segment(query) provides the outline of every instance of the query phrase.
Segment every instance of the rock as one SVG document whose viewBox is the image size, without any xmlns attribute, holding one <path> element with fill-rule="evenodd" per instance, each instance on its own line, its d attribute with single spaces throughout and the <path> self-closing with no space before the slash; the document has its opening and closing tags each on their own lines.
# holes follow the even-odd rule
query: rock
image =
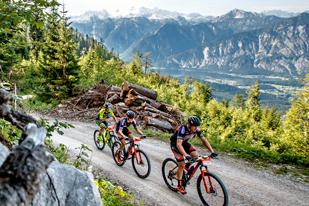
<svg viewBox="0 0 309 206">
<path fill-rule="evenodd" d="M 38 206 L 56 206 L 63 205 L 86 206 L 99 206 L 103 205 L 100 196 L 98 189 L 94 182 L 94 179 L 91 173 L 79 170 L 72 166 L 61 164 L 57 161 L 53 161 L 48 168 L 47 172 L 38 192 L 34 197 L 33 202 L 29 205 Z M 10 153 L 10 152 L 5 146 L 0 143 L 0 165 L 2 165 L 6 158 Z"/>
</svg>

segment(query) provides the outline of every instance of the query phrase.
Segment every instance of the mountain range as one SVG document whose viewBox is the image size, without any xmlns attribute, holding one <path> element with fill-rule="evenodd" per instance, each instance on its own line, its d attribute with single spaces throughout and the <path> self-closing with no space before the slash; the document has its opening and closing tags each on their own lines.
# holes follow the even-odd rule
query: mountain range
<svg viewBox="0 0 309 206">
<path fill-rule="evenodd" d="M 127 13 L 117 11 L 111 14 L 104 10 L 97 12 L 90 11 L 80 16 L 71 17 L 72 27 L 85 34 L 103 39 L 107 48 L 119 53 L 123 60 L 129 62 L 137 49 L 143 54 L 151 52 L 150 56 L 155 64 L 155 68 L 160 69 L 187 70 L 244 74 L 290 75 L 303 76 L 309 71 L 309 27 L 309 14 L 303 12 L 297 16 L 286 18 L 268 14 L 250 12 L 235 9 L 223 15 L 216 17 L 197 14 L 182 14 L 165 10 L 141 8 L 137 10 L 133 8 Z"/>
</svg>

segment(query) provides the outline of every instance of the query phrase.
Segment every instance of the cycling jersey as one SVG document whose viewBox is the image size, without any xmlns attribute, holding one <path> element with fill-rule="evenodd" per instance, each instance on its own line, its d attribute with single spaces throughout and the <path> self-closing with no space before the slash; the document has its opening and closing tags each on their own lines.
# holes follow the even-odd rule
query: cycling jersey
<svg viewBox="0 0 309 206">
<path fill-rule="evenodd" d="M 133 125 L 134 129 L 137 129 L 137 125 L 135 119 L 132 120 L 134 121 L 128 122 L 127 121 L 127 117 L 125 117 L 121 118 L 117 123 L 116 126 L 116 130 L 118 133 L 119 129 L 123 130 L 125 128 L 130 127 L 128 126 Z"/>
<path fill-rule="evenodd" d="M 102 109 L 101 109 L 96 118 L 97 120 L 107 117 L 107 118 L 115 116 L 114 115 L 114 114 L 112 110 L 110 108 L 108 112 L 105 111 L 105 108 L 104 108 Z"/>
<path fill-rule="evenodd" d="M 189 131 L 187 127 L 187 125 L 181 125 L 183 126 L 179 126 L 175 132 L 171 137 L 170 140 L 172 144 L 177 144 L 177 139 L 179 139 L 183 140 L 183 144 L 189 140 L 189 139 L 194 137 L 196 133 L 196 135 L 200 138 L 204 136 L 203 135 L 200 130 L 201 129 L 197 128 L 196 132 Z"/>
</svg>

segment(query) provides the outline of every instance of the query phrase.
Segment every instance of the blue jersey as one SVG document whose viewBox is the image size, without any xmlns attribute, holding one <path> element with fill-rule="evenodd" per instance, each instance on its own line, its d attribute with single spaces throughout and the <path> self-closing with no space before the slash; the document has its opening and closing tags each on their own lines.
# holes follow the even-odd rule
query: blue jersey
<svg viewBox="0 0 309 206">
<path fill-rule="evenodd" d="M 171 137 L 170 139 L 172 143 L 173 144 L 177 144 L 177 139 L 179 139 L 183 140 L 183 143 L 188 141 L 189 139 L 194 137 L 196 134 L 199 138 L 203 137 L 203 135 L 200 130 L 201 129 L 197 128 L 196 132 L 189 131 L 187 127 L 187 125 L 181 125 L 183 126 L 179 126 L 175 132 Z"/>
<path fill-rule="evenodd" d="M 123 117 L 123 119 L 122 117 L 116 125 L 116 131 L 119 131 L 119 129 L 123 130 L 125 128 L 130 127 L 128 126 L 133 125 L 134 128 L 137 129 L 137 125 L 135 119 L 132 120 L 134 121 L 129 122 L 127 121 L 127 117 Z"/>
</svg>

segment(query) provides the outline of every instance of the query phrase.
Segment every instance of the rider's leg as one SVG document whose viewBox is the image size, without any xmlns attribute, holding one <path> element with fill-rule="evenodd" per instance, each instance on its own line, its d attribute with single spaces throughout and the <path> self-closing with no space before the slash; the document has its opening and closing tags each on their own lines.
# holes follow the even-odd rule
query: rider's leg
<svg viewBox="0 0 309 206">
<path fill-rule="evenodd" d="M 100 133 L 101 134 L 104 136 L 105 139 L 105 135 L 104 132 L 107 127 L 108 129 L 108 124 L 106 120 L 104 121 L 99 125 L 101 126 Z"/>
<path fill-rule="evenodd" d="M 121 144 L 120 149 L 119 147 L 118 151 L 121 152 L 125 146 L 126 143 L 124 138 L 120 140 Z"/>
<path fill-rule="evenodd" d="M 128 137 L 130 140 L 130 145 L 128 149 L 128 155 L 130 150 L 130 149 L 133 145 L 134 142 L 133 139 L 134 138 L 132 133 L 130 133 L 129 132 Z"/>
<path fill-rule="evenodd" d="M 198 157 L 198 155 L 197 151 L 192 151 L 189 155 L 192 157 Z"/>
<path fill-rule="evenodd" d="M 178 162 L 177 177 L 178 180 L 182 180 L 184 167 L 185 167 L 185 162 L 183 161 L 179 162 Z"/>
<path fill-rule="evenodd" d="M 182 194 L 186 194 L 187 193 L 185 189 L 182 184 L 183 171 L 185 166 L 185 162 L 183 161 L 179 162 L 178 163 L 177 175 L 178 183 L 178 188 L 177 186 L 178 191 Z"/>
</svg>

